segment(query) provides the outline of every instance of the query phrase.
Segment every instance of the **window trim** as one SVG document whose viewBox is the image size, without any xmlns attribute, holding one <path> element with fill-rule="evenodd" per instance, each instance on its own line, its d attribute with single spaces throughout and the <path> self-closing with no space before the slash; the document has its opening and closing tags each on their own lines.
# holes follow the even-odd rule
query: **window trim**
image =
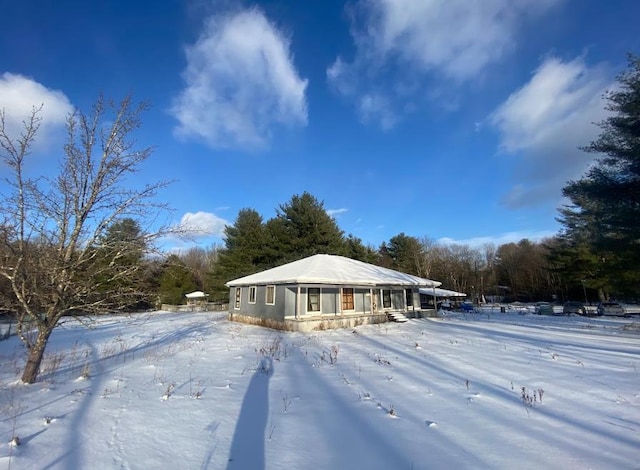
<svg viewBox="0 0 640 470">
<path fill-rule="evenodd" d="M 354 312 L 355 310 L 355 289 L 351 287 L 342 287 L 341 290 L 341 308 L 343 312 Z M 348 290 L 350 291 L 351 308 L 345 308 L 345 298 L 349 297 L 345 295 L 345 291 Z"/>
<path fill-rule="evenodd" d="M 319 287 L 307 287 L 306 298 L 307 296 L 306 307 L 306 312 L 309 313 L 320 314 L 322 311 L 322 289 Z M 318 294 L 318 310 L 312 310 L 308 307 L 310 307 L 310 290 L 313 290 L 317 290 Z"/>
<path fill-rule="evenodd" d="M 235 296 L 234 309 L 238 310 L 241 306 L 241 294 L 242 288 L 240 287 L 236 287 L 235 290 Z"/>
<path fill-rule="evenodd" d="M 274 285 L 267 285 L 265 289 L 265 305 L 275 305 L 276 293 L 276 286 Z M 270 303 L 269 301 L 269 295 L 270 289 L 273 293 L 272 298 Z"/>
<path fill-rule="evenodd" d="M 251 304 L 255 304 L 256 302 L 256 295 L 257 287 L 255 286 L 250 286 L 249 289 L 248 303 Z"/>
</svg>

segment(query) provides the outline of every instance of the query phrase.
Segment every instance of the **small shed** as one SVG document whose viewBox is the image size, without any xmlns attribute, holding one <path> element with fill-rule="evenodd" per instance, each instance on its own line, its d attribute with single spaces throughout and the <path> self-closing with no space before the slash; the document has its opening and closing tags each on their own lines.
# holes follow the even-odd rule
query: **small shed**
<svg viewBox="0 0 640 470">
<path fill-rule="evenodd" d="M 227 282 L 230 292 L 229 314 L 231 320 L 246 322 L 281 329 L 306 331 L 316 329 L 357 326 L 368 323 L 386 322 L 390 314 L 399 312 L 411 317 L 421 317 L 429 314 L 421 310 L 419 289 L 438 287 L 442 283 L 336 255 L 318 254 L 274 268 Z"/>
<path fill-rule="evenodd" d="M 187 301 L 187 305 L 194 305 L 192 306 L 206 304 L 208 300 L 209 295 L 201 291 L 195 291 L 190 293 L 185 294 Z"/>
</svg>

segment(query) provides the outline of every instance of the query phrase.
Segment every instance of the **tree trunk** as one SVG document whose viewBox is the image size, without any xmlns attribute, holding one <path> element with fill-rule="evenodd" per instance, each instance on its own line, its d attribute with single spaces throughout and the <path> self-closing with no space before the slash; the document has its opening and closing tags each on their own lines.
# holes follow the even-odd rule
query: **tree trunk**
<svg viewBox="0 0 640 470">
<path fill-rule="evenodd" d="M 36 341 L 32 348 L 29 351 L 27 362 L 22 377 L 22 382 L 30 384 L 34 383 L 37 379 L 44 353 L 49 337 L 53 330 L 54 329 L 47 326 L 39 330 Z"/>
</svg>

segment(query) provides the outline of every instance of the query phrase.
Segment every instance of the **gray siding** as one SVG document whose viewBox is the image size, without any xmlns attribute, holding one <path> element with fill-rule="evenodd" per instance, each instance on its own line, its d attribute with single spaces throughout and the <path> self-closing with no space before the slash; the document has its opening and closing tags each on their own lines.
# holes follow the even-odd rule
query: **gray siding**
<svg viewBox="0 0 640 470">
<path fill-rule="evenodd" d="M 278 284 L 275 288 L 275 305 L 265 305 L 264 309 L 266 318 L 277 320 L 284 320 L 285 315 L 286 295 L 286 287 Z M 263 302 L 265 301 L 266 291 L 266 286 L 262 286 L 264 292 L 263 295 Z"/>
<path fill-rule="evenodd" d="M 300 287 L 300 300 L 297 299 L 298 285 L 275 285 L 275 305 L 266 305 L 266 285 L 257 285 L 256 290 L 256 300 L 254 304 L 249 303 L 250 286 L 241 286 L 241 304 L 239 309 L 235 309 L 235 287 L 230 288 L 230 297 L 229 312 L 236 314 L 271 320 L 282 321 L 287 317 L 299 317 L 319 315 L 338 315 L 342 313 L 341 288 L 336 286 L 320 286 L 321 298 L 320 312 L 307 312 L 307 297 L 308 287 Z M 406 289 L 397 287 L 375 288 L 379 300 L 378 311 L 391 310 L 405 311 L 406 295 Z M 354 290 L 354 310 L 347 311 L 346 314 L 353 313 L 359 314 L 371 312 L 372 304 L 371 292 L 369 288 L 357 286 Z M 382 290 L 391 290 L 391 308 L 383 308 L 382 302 Z M 409 306 L 408 311 L 420 309 L 418 289 L 412 289 L 413 307 Z"/>
<path fill-rule="evenodd" d="M 231 313 L 245 315 L 273 320 L 284 320 L 285 296 L 285 286 L 276 286 L 275 291 L 275 305 L 266 305 L 266 285 L 256 286 L 256 302 L 253 304 L 249 303 L 249 296 L 250 286 L 241 286 L 241 302 L 239 310 L 235 308 L 235 287 L 230 288 L 230 299 L 229 310 Z"/>
<path fill-rule="evenodd" d="M 283 286 L 284 294 L 283 298 L 284 306 L 284 315 L 287 316 L 294 317 L 296 314 L 297 304 L 296 300 L 297 296 L 297 286 Z"/>
</svg>

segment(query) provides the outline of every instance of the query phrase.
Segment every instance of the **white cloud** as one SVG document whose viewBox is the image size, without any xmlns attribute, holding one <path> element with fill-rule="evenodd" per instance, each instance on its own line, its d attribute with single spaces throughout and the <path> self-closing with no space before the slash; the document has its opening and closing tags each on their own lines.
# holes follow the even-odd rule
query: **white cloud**
<svg viewBox="0 0 640 470">
<path fill-rule="evenodd" d="M 224 227 L 230 223 L 212 213 L 200 211 L 194 213 L 188 212 L 184 214 L 179 225 L 183 229 L 188 231 L 191 236 L 202 237 L 209 237 L 211 236 L 222 237 L 224 232 Z"/>
<path fill-rule="evenodd" d="M 513 94 L 491 114 L 488 121 L 498 130 L 501 150 L 518 158 L 510 190 L 502 200 L 509 207 L 521 207 L 552 199 L 561 200 L 561 189 L 568 180 L 581 176 L 595 157 L 580 150 L 579 147 L 587 145 L 599 135 L 600 129 L 592 123 L 606 119 L 607 113 L 602 96 L 605 90 L 613 86 L 603 66 L 589 68 L 581 57 L 568 62 L 552 57 L 545 60 L 532 76 L 531 80 Z"/>
<path fill-rule="evenodd" d="M 543 230 L 541 231 L 513 231 L 500 234 L 456 240 L 446 237 L 437 240 L 438 243 L 445 245 L 466 245 L 475 248 L 480 248 L 487 244 L 493 244 L 497 246 L 509 243 L 516 243 L 524 239 L 527 239 L 531 241 L 538 242 L 546 238 L 550 238 L 557 234 L 557 232 L 548 230 Z"/>
<path fill-rule="evenodd" d="M 0 77 L 0 109 L 4 109 L 6 133 L 14 139 L 18 137 L 23 128 L 22 124 L 24 120 L 29 118 L 33 109 L 42 106 L 42 110 L 39 115 L 42 119 L 35 144 L 37 149 L 45 148 L 55 132 L 63 127 L 69 114 L 73 112 L 73 107 L 65 94 L 61 91 L 49 89 L 31 78 L 19 74 L 3 73 Z"/>
<path fill-rule="evenodd" d="M 267 146 L 274 125 L 307 125 L 306 79 L 301 79 L 294 66 L 289 48 L 290 40 L 270 22 L 259 9 L 251 9 L 236 14 L 214 15 L 207 19 L 196 43 L 186 48 L 187 66 L 183 73 L 185 87 L 174 100 L 170 112 L 180 122 L 175 129 L 176 136 L 187 139 L 194 138 L 214 147 L 260 148 Z"/>
<path fill-rule="evenodd" d="M 327 209 L 326 212 L 328 215 L 332 217 L 348 212 L 348 209 L 346 208 L 341 208 L 337 209 Z"/>
<path fill-rule="evenodd" d="M 361 100 L 368 95 L 377 96 L 376 102 L 381 102 L 382 89 L 387 96 L 384 102 L 400 101 L 396 108 L 403 109 L 414 100 L 417 92 L 429 93 L 424 84 L 424 76 L 430 73 L 455 83 L 475 79 L 487 66 L 500 60 L 515 49 L 518 28 L 527 17 L 542 13 L 563 0 L 488 0 L 480 1 L 458 0 L 360 0 L 353 9 L 351 31 L 356 49 L 354 60 L 349 63 L 339 56 L 327 70 L 327 79 L 338 92 L 354 99 L 362 120 L 369 121 L 376 115 L 383 127 L 395 124 L 394 111 L 390 105 L 363 108 Z"/>
<path fill-rule="evenodd" d="M 437 69 L 450 78 L 464 80 L 472 78 L 485 67 L 513 49 L 513 40 L 517 27 L 524 16 L 547 9 L 555 1 L 525 0 L 487 0 L 479 2 L 470 2 L 466 0 L 378 0 L 365 3 L 369 10 L 368 29 L 360 35 L 359 42 L 373 48 L 373 53 L 384 58 L 397 54 L 405 61 L 423 69 Z"/>
</svg>

